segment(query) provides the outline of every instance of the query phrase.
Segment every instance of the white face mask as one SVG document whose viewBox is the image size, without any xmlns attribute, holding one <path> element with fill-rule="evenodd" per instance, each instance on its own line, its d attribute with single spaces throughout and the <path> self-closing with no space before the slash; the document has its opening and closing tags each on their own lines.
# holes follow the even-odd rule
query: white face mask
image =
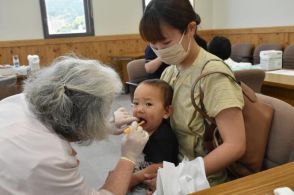
<svg viewBox="0 0 294 195">
<path fill-rule="evenodd" d="M 187 51 L 186 52 L 181 43 L 183 39 L 185 33 L 184 33 L 181 38 L 179 42 L 174 44 L 171 46 L 170 47 L 158 50 L 151 47 L 155 54 L 159 57 L 161 61 L 167 64 L 171 64 L 176 65 L 180 64 L 186 57 L 188 54 L 190 50 L 190 48 L 191 38 L 188 45 Z"/>
</svg>

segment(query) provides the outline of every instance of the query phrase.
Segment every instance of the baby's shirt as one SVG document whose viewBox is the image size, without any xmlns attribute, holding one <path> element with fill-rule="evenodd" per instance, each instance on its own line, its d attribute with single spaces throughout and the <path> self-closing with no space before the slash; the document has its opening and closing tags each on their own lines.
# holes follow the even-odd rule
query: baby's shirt
<svg viewBox="0 0 294 195">
<path fill-rule="evenodd" d="M 135 172 L 137 172 L 147 167 L 152 164 L 157 163 L 161 163 L 164 161 L 173 162 L 176 166 L 178 163 L 178 144 L 177 139 L 170 125 L 169 120 L 164 119 L 158 129 L 150 136 L 148 141 L 143 151 L 142 158 L 139 159 L 135 167 Z M 138 190 L 140 188 L 144 188 L 145 186 L 141 184 L 137 186 L 136 186 L 134 190 Z"/>
</svg>

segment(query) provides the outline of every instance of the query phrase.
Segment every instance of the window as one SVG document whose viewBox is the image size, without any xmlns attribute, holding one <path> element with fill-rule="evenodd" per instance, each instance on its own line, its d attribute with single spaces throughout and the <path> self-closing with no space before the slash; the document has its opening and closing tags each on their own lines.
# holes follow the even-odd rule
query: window
<svg viewBox="0 0 294 195">
<path fill-rule="evenodd" d="M 85 36 L 94 35 L 94 28 L 92 14 L 91 0 L 40 0 L 40 4 L 43 26 L 44 34 L 45 38 L 68 37 L 81 36 Z"/>
<path fill-rule="evenodd" d="M 151 0 L 143 0 L 143 10 L 145 10 L 145 8 L 149 3 Z M 192 6 L 194 7 L 194 0 L 189 0 Z"/>
<path fill-rule="evenodd" d="M 145 9 L 151 0 L 143 0 L 143 10 L 145 10 Z"/>
</svg>

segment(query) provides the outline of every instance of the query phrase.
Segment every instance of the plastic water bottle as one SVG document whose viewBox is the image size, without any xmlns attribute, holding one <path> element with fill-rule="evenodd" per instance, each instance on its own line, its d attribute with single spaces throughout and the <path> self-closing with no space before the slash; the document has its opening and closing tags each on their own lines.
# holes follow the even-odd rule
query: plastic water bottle
<svg viewBox="0 0 294 195">
<path fill-rule="evenodd" d="M 19 67 L 20 65 L 19 59 L 18 55 L 14 55 L 12 56 L 13 64 L 14 67 Z"/>
<path fill-rule="evenodd" d="M 40 60 L 38 55 L 28 55 L 27 58 L 28 60 L 31 73 L 35 73 L 36 72 L 40 69 L 40 65 L 39 64 Z"/>
</svg>

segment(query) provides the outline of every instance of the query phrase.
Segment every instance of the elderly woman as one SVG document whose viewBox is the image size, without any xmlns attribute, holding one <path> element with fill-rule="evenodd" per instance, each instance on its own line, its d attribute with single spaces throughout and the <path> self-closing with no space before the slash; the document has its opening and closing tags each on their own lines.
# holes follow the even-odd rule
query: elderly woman
<svg viewBox="0 0 294 195">
<path fill-rule="evenodd" d="M 93 60 L 85 60 L 67 56 L 58 59 L 48 68 L 41 71 L 35 78 L 31 78 L 25 85 L 24 93 L 13 96 L 0 101 L 0 194 L 52 194 L 57 195 L 118 194 L 126 194 L 136 159 L 143 149 L 148 139 L 147 133 L 134 122 L 131 126 L 131 132 L 123 137 L 121 150 L 122 156 L 113 171 L 111 171 L 105 183 L 99 191 L 89 187 L 79 173 L 79 163 L 69 142 L 89 143 L 94 140 L 101 140 L 117 126 L 125 125 L 133 120 L 123 110 L 115 113 L 116 119 L 114 125 L 109 124 L 109 114 L 113 97 L 120 91 L 122 85 L 118 76 L 111 68 L 104 66 Z"/>
</svg>

